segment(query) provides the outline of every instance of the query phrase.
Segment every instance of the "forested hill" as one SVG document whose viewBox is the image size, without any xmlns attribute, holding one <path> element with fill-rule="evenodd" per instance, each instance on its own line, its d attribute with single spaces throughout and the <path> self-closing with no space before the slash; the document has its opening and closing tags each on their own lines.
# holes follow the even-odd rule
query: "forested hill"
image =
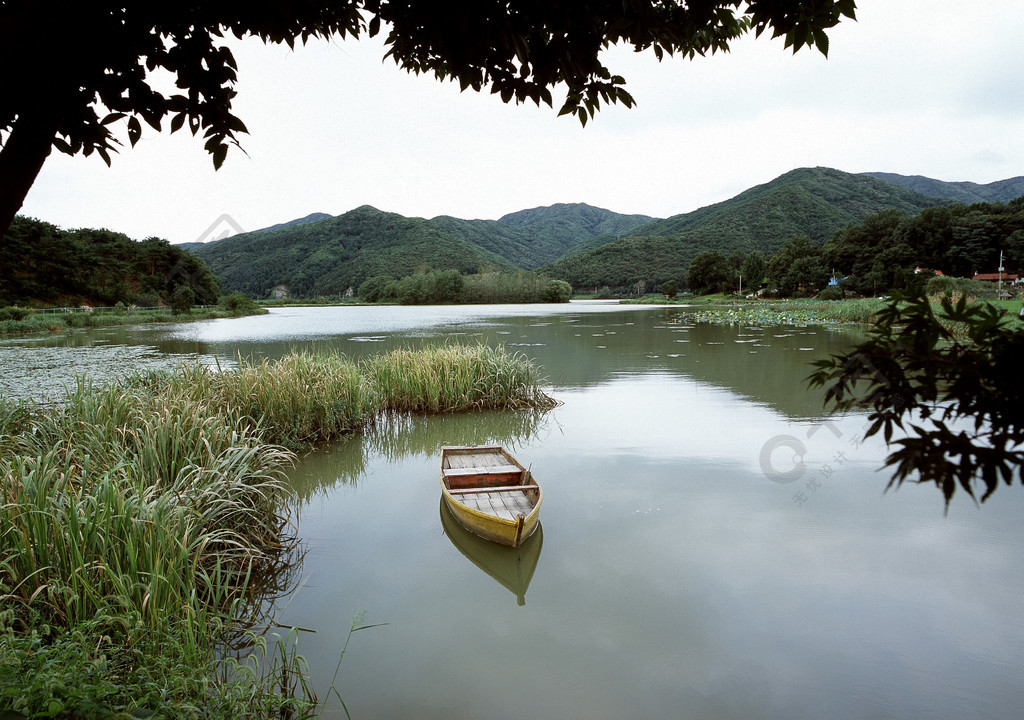
<svg viewBox="0 0 1024 720">
<path fill-rule="evenodd" d="M 773 254 L 791 237 L 806 236 L 818 245 L 873 213 L 893 209 L 915 215 L 925 208 L 950 202 L 868 174 L 853 174 L 827 168 L 800 168 L 748 190 L 727 201 L 659 221 L 640 215 L 624 215 L 582 204 L 560 204 L 511 213 L 497 220 L 467 220 L 446 216 L 431 219 L 409 218 L 364 207 L 334 218 L 288 224 L 283 227 L 232 237 L 194 250 L 224 282 L 226 290 L 240 290 L 262 298 L 280 284 L 295 296 L 342 293 L 379 273 L 400 277 L 425 264 L 438 270 L 457 269 L 466 274 L 484 270 L 539 269 L 584 291 L 603 286 L 627 287 L 643 279 L 650 288 L 668 279 L 684 280 L 690 262 L 700 251 L 712 249 L 728 255 L 737 251 Z M 1014 180 L 982 186 L 1012 192 Z M 935 193 L 948 185 L 932 180 Z"/>
<path fill-rule="evenodd" d="M 562 257 L 573 246 L 600 238 L 609 241 L 652 219 L 648 216 L 619 214 L 582 204 L 562 205 L 516 212 L 497 220 L 464 220 L 443 216 L 431 220 L 404 217 L 365 206 L 342 215 L 321 220 L 288 223 L 276 228 L 242 234 L 192 248 L 223 281 L 226 289 L 265 298 L 276 286 L 284 286 L 292 296 L 332 295 L 345 292 L 376 275 L 386 274 L 397 278 L 410 274 L 423 264 L 439 270 L 456 269 L 466 274 L 488 269 L 504 271 L 534 268 Z"/>
<path fill-rule="evenodd" d="M 329 219 L 333 216 L 326 213 L 318 212 L 309 214 L 305 217 L 259 229 L 254 232 L 269 232 L 293 226 L 311 223 Z"/>
<path fill-rule="evenodd" d="M 1024 175 L 986 184 L 979 184 L 971 182 L 952 182 L 942 181 L 918 175 L 906 176 L 892 173 L 870 172 L 862 174 L 910 189 L 922 194 L 968 204 L 987 202 L 1008 202 L 1024 195 Z"/>
<path fill-rule="evenodd" d="M 884 209 L 896 209 L 912 213 L 940 203 L 935 198 L 870 177 L 852 174 L 828 168 L 797 168 L 767 183 L 753 187 L 726 201 L 639 227 L 633 235 L 669 236 L 700 230 L 712 229 L 724 239 L 734 237 L 769 245 L 777 241 L 778 245 L 796 234 L 802 234 L 820 242 L 831 237 L 836 231 Z"/>
<path fill-rule="evenodd" d="M 182 286 L 190 289 L 196 301 L 202 304 L 216 304 L 221 294 L 221 286 L 205 264 L 182 247 L 154 237 L 137 242 L 123 234 L 103 229 L 86 229 L 64 230 L 50 223 L 19 216 L 13 221 L 0 246 L 0 307 L 7 305 L 112 306 L 116 304 L 151 306 L 172 303 L 175 291 Z"/>
<path fill-rule="evenodd" d="M 496 221 L 482 220 L 463 220 L 447 216 L 435 217 L 433 222 L 453 235 L 496 253 L 524 269 L 533 269 L 552 262 L 564 256 L 582 244 L 603 243 L 613 241 L 654 219 L 644 215 L 625 215 L 584 204 L 558 204 L 510 213 Z"/>
<path fill-rule="evenodd" d="M 754 187 L 727 201 L 641 226 L 629 236 L 587 252 L 567 257 L 543 268 L 552 277 L 566 280 L 580 291 L 602 286 L 623 287 L 643 280 L 649 285 L 656 285 L 667 280 L 685 278 L 690 261 L 702 250 L 716 250 L 726 255 L 739 251 L 772 254 L 793 236 L 806 236 L 820 244 L 848 226 L 884 209 L 895 209 L 914 214 L 925 208 L 947 202 L 876 178 L 825 168 L 801 168 L 785 174 L 768 183 Z"/>
<path fill-rule="evenodd" d="M 437 269 L 456 269 L 463 273 L 474 273 L 483 268 L 511 271 L 516 267 L 500 256 L 453 236 L 428 220 L 406 217 L 364 206 L 339 216 L 316 222 L 288 225 L 279 229 L 240 234 L 193 249 L 224 283 L 226 289 L 243 292 L 258 297 L 267 297 L 276 286 L 286 286 L 290 295 L 302 297 L 340 294 L 373 276 L 386 274 L 396 277 L 410 274 L 425 263 Z"/>
</svg>

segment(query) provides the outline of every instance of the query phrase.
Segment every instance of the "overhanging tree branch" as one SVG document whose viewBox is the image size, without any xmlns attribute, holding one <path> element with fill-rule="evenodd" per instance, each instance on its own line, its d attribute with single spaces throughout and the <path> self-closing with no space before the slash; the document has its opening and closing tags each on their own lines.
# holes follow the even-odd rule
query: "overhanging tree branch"
<svg viewBox="0 0 1024 720">
<path fill-rule="evenodd" d="M 652 50 L 658 58 L 678 54 L 689 57 L 728 50 L 730 43 L 751 30 L 785 38 L 786 48 L 815 47 L 828 54 L 828 31 L 844 17 L 855 18 L 853 0 L 629 0 L 585 0 L 578 2 L 548 2 L 544 0 L 484 0 L 448 7 L 431 0 L 290 0 L 286 2 L 215 0 L 175 2 L 88 0 L 6 0 L 0 3 L 0 141 L 8 157 L 0 165 L 0 237 L 9 225 L 48 154 L 39 150 L 42 135 L 49 135 L 49 145 L 69 154 L 99 154 L 107 163 L 119 144 L 109 129 L 124 124 L 130 146 L 140 140 L 143 122 L 160 131 L 169 115 L 171 133 L 185 127 L 204 138 L 204 147 L 218 168 L 246 126 L 232 112 L 237 67 L 223 37 L 257 37 L 268 43 L 303 43 L 312 38 L 344 38 L 386 31 L 387 56 L 408 72 L 425 73 L 480 91 L 486 88 L 508 101 L 553 105 L 552 88 L 565 88 L 565 97 L 558 114 L 573 114 L 585 125 L 605 103 L 635 104 L 622 78 L 604 65 L 601 52 L 620 43 L 641 51 Z M 173 74 L 179 92 L 167 95 L 149 83 L 158 69 Z"/>
<path fill-rule="evenodd" d="M 974 498 L 979 491 L 982 502 L 993 494 L 1000 483 L 1024 482 L 1024 378 L 1019 361 L 1024 355 L 1024 331 L 1012 326 L 1000 308 L 989 304 L 943 298 L 936 311 L 922 291 L 911 291 L 905 294 L 896 293 L 879 315 L 867 339 L 851 351 L 815 362 L 818 369 L 809 377 L 810 386 L 826 388 L 825 403 L 840 412 L 868 409 L 871 424 L 865 436 L 881 433 L 892 451 L 885 462 L 893 471 L 890 487 L 909 481 L 934 484 L 941 489 L 948 505 L 958 488 Z"/>
</svg>

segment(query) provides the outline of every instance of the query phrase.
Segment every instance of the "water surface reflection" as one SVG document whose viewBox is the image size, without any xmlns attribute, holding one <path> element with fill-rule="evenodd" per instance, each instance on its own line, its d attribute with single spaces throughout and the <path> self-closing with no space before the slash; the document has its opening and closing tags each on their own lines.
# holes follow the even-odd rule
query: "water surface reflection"
<svg viewBox="0 0 1024 720">
<path fill-rule="evenodd" d="M 454 547 L 468 560 L 516 596 L 517 604 L 521 606 L 526 604 L 525 597 L 539 560 L 543 544 L 543 523 L 538 524 L 537 529 L 520 547 L 512 548 L 484 540 L 465 529 L 455 518 L 442 498 L 440 505 L 440 514 L 441 526 Z"/>
</svg>

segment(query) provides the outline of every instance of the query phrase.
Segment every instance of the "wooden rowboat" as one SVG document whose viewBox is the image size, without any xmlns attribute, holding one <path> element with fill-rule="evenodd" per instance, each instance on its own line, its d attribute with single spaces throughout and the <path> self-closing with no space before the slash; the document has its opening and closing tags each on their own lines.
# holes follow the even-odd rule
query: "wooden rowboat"
<svg viewBox="0 0 1024 720">
<path fill-rule="evenodd" d="M 538 527 L 542 490 L 534 480 L 530 471 L 501 446 L 442 447 L 440 467 L 440 481 L 444 499 L 456 520 L 469 531 L 488 540 L 513 547 L 519 547 Z"/>
</svg>

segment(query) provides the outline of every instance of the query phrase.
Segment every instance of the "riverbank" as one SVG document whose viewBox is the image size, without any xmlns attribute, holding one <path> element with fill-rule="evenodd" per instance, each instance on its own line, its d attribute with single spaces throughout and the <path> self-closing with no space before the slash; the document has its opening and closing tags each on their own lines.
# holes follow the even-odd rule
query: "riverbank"
<svg viewBox="0 0 1024 720">
<path fill-rule="evenodd" d="M 805 299 L 755 300 L 725 295 L 711 295 L 707 296 L 668 299 L 656 296 L 624 301 L 623 304 L 669 304 L 694 308 L 687 316 L 691 321 L 729 324 L 740 323 L 755 325 L 792 325 L 803 326 L 815 324 L 854 323 L 867 323 L 884 304 L 884 300 L 872 298 L 832 301 Z"/>
<path fill-rule="evenodd" d="M 33 313 L 20 320 L 0 320 L 0 335 L 24 335 L 42 333 L 55 333 L 78 328 L 107 327 L 143 324 L 162 324 L 244 316 L 216 308 L 198 308 L 184 314 L 173 314 L 169 308 L 152 310 L 96 312 L 92 311 L 79 311 L 64 313 Z M 266 309 L 256 312 L 243 314 L 266 314 Z"/>
<path fill-rule="evenodd" d="M 252 315 L 266 314 L 268 310 L 258 306 L 253 301 L 243 302 L 229 296 L 216 306 L 194 307 L 187 312 L 175 314 L 170 307 L 148 308 L 119 307 L 96 309 L 92 308 L 65 309 L 59 312 L 13 307 L 0 308 L 0 336 L 12 336 L 62 332 L 70 329 L 187 322 L 211 319 L 242 317 Z"/>
<path fill-rule="evenodd" d="M 704 307 L 696 308 L 686 316 L 693 322 L 707 322 L 731 324 L 740 323 L 751 325 L 793 325 L 798 326 L 855 323 L 869 323 L 876 312 L 884 306 L 884 300 L 871 298 L 839 301 L 825 301 L 804 299 L 769 301 L 746 301 L 739 304 L 723 305 L 712 303 Z"/>
<path fill-rule="evenodd" d="M 339 354 L 299 353 L 222 372 L 191 364 L 170 372 L 140 373 L 120 383 L 96 387 L 83 380 L 58 406 L 0 403 L 0 472 L 5 479 L 0 519 L 0 592 L 6 598 L 0 616 L 0 714 L 5 716 L 269 718 L 309 716 L 316 701 L 293 643 L 278 655 L 255 652 L 244 664 L 220 660 L 225 648 L 238 648 L 248 628 L 257 633 L 273 619 L 261 616 L 262 598 L 288 590 L 301 562 L 301 549 L 291 531 L 291 504 L 283 480 L 298 451 L 365 429 L 383 412 L 449 412 L 482 408 L 553 407 L 534 365 L 522 355 L 484 346 L 448 346 L 386 353 L 357 363 Z"/>
<path fill-rule="evenodd" d="M 760 326 L 775 325 L 792 325 L 797 326 L 843 324 L 870 324 L 878 311 L 887 304 L 887 300 L 879 298 L 864 298 L 832 301 L 812 299 L 752 300 L 723 295 L 711 295 L 694 298 L 676 298 L 672 300 L 657 297 L 623 301 L 624 304 L 669 304 L 692 308 L 686 315 L 688 321 L 721 324 L 740 324 Z M 1014 321 L 1021 309 L 1021 302 L 1017 300 L 978 300 L 998 307 Z M 956 335 L 960 329 L 950 325 L 950 330 Z M 934 301 L 932 306 L 938 309 L 939 303 Z"/>
</svg>

